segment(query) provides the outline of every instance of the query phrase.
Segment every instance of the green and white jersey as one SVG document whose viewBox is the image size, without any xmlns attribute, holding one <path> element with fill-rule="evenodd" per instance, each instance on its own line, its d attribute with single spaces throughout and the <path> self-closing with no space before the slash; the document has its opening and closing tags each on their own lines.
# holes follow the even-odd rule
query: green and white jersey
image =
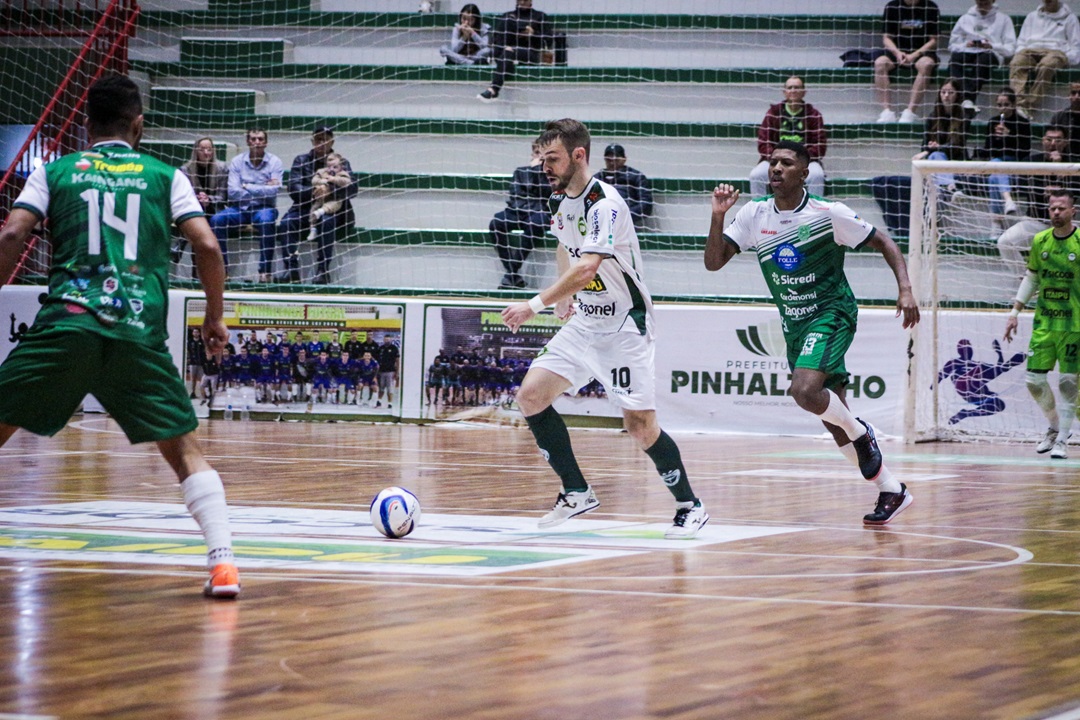
<svg viewBox="0 0 1080 720">
<path fill-rule="evenodd" d="M 725 239 L 734 244 L 739 251 L 755 249 L 767 285 L 780 312 L 784 334 L 798 334 L 803 326 L 825 312 L 836 312 L 849 316 L 853 322 L 857 317 L 857 305 L 844 271 L 845 252 L 849 248 L 857 248 L 872 238 L 876 229 L 842 203 L 805 194 L 802 202 L 792 211 L 777 210 L 772 196 L 748 203 L 740 209 L 731 225 L 724 232 Z"/>
<path fill-rule="evenodd" d="M 69 154 L 33 171 L 13 207 L 26 209 L 47 220 L 52 249 L 48 294 L 34 324 L 77 326 L 113 338 L 151 346 L 162 346 L 167 336 L 168 275 L 170 259 L 170 224 L 204 214 L 188 179 L 180 171 L 135 150 L 122 141 L 97 144 L 90 150 Z"/>
<path fill-rule="evenodd" d="M 1080 229 L 1075 228 L 1071 234 L 1064 238 L 1055 238 L 1053 227 L 1034 235 L 1027 269 L 1037 274 L 1039 292 L 1035 310 L 1034 327 L 1053 331 L 1080 332 L 1080 259 Z"/>
<path fill-rule="evenodd" d="M 605 256 L 593 281 L 577 294 L 578 305 L 570 323 L 588 331 L 601 333 L 630 332 L 652 337 L 652 300 L 643 280 L 643 267 L 639 243 L 628 206 L 615 187 L 593 178 L 579 197 L 572 198 L 562 193 L 551 194 L 549 201 L 552 232 L 576 261 L 583 254 L 593 253 Z"/>
</svg>

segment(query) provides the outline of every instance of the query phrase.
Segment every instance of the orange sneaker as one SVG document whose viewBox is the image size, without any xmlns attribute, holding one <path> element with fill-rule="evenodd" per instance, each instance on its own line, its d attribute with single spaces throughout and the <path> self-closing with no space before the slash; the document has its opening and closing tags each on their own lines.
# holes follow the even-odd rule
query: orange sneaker
<svg viewBox="0 0 1080 720">
<path fill-rule="evenodd" d="M 230 599 L 237 597 L 241 591 L 241 586 L 237 567 L 231 563 L 219 563 L 210 572 L 210 577 L 206 582 L 204 588 L 204 595 L 208 597 Z"/>
</svg>

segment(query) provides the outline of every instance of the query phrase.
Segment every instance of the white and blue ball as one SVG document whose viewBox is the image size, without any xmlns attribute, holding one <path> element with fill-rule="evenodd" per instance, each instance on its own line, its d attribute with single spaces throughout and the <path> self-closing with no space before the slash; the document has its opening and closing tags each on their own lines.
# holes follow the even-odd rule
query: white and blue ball
<svg viewBox="0 0 1080 720">
<path fill-rule="evenodd" d="M 411 533 L 419 522 L 421 515 L 420 503 L 417 497 L 407 490 L 396 486 L 386 488 L 379 492 L 372 501 L 370 509 L 371 522 L 377 531 L 389 538 L 402 538 Z"/>
</svg>

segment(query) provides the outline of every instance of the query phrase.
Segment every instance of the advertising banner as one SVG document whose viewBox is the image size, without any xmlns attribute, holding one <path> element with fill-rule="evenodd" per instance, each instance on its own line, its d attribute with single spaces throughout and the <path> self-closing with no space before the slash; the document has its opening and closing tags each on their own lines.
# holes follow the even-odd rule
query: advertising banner
<svg viewBox="0 0 1080 720">
<path fill-rule="evenodd" d="M 220 361 L 207 357 L 199 334 L 205 315 L 205 300 L 190 296 L 184 300 L 184 356 L 181 365 L 197 411 L 222 410 L 234 413 L 257 412 L 400 416 L 400 376 L 404 304 L 353 301 L 225 297 L 224 318 L 229 331 L 229 342 Z"/>
<path fill-rule="evenodd" d="M 702 307 L 663 305 L 657 307 L 657 379 L 659 420 L 665 429 L 776 434 L 820 434 L 825 429 L 813 416 L 798 407 L 788 393 L 790 378 L 779 314 L 774 307 Z M 845 358 L 851 379 L 846 398 L 855 413 L 873 423 L 883 434 L 901 434 L 908 335 L 891 309 L 861 309 L 855 339 Z"/>
</svg>

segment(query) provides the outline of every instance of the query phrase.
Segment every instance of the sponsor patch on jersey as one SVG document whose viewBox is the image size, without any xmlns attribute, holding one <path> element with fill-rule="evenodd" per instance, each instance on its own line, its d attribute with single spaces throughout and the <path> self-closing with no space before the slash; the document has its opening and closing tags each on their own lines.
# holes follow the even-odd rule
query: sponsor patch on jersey
<svg viewBox="0 0 1080 720">
<path fill-rule="evenodd" d="M 560 211 L 557 216 L 557 223 L 558 229 L 562 230 L 564 229 L 563 216 L 563 215 Z"/>
<path fill-rule="evenodd" d="M 117 279 L 113 277 L 110 277 L 105 279 L 103 283 L 102 288 L 105 293 L 110 294 L 114 293 L 119 287 L 119 283 Z"/>
<path fill-rule="evenodd" d="M 587 227 L 586 222 L 584 216 L 578 218 L 577 227 L 579 233 L 583 236 L 585 236 L 587 232 Z"/>
<path fill-rule="evenodd" d="M 591 292 L 596 293 L 605 292 L 607 289 L 600 276 L 596 275 L 591 282 L 586 285 L 582 290 L 584 292 Z"/>
<path fill-rule="evenodd" d="M 1076 254 L 1074 253 L 1069 253 L 1067 257 L 1070 262 L 1075 262 L 1076 260 Z"/>
<path fill-rule="evenodd" d="M 811 234 L 811 230 L 810 225 L 800 225 L 797 231 L 798 240 L 803 241 L 808 240 Z"/>
<path fill-rule="evenodd" d="M 1062 301 L 1067 302 L 1070 298 L 1070 290 L 1067 288 L 1046 288 L 1041 291 L 1044 300 L 1051 301 Z"/>
<path fill-rule="evenodd" d="M 1041 257 L 1044 261 L 1045 260 L 1049 258 L 1049 254 L 1046 250 L 1041 253 Z"/>
<path fill-rule="evenodd" d="M 136 315 L 141 314 L 144 307 L 143 301 L 136 299 L 130 299 L 129 304 L 132 310 Z"/>
<path fill-rule="evenodd" d="M 89 170 L 92 166 L 92 162 L 84 157 L 76 161 L 75 164 L 76 169 L 83 171 Z"/>
<path fill-rule="evenodd" d="M 773 260 L 779 267 L 785 271 L 790 272 L 798 268 L 803 259 L 802 253 L 790 243 L 784 243 L 777 247 L 773 254 Z M 807 228 L 807 232 L 809 232 L 808 226 L 800 226 L 800 235 L 802 232 L 803 228 Z"/>
</svg>

